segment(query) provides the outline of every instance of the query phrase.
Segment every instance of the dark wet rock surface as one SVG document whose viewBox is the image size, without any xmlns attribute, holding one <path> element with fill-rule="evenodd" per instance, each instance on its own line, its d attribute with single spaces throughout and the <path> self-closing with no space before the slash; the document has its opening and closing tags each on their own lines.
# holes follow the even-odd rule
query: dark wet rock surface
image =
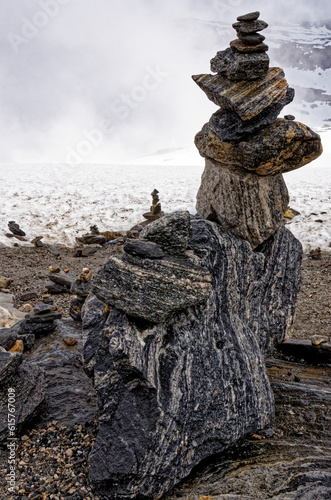
<svg viewBox="0 0 331 500">
<path fill-rule="evenodd" d="M 69 427 L 79 424 L 84 424 L 95 417 L 97 411 L 96 404 L 96 396 L 90 380 L 85 373 L 83 369 L 82 353 L 83 349 L 83 336 L 81 330 L 73 325 L 70 320 L 62 320 L 57 322 L 56 330 L 50 335 L 39 340 L 34 349 L 27 357 L 27 362 L 32 369 L 40 369 L 44 370 L 46 398 L 46 406 L 40 417 L 41 421 L 48 422 L 54 419 L 60 423 Z M 73 346 L 67 346 L 63 340 L 68 337 L 75 338 L 78 342 Z"/>
<path fill-rule="evenodd" d="M 179 487 L 164 496 L 164 500 L 214 500 L 237 499 L 250 500 L 254 498 L 260 500 L 268 498 L 275 500 L 327 500 L 331 494 L 331 383 L 331 368 L 326 366 L 315 366 L 270 359 L 267 361 L 268 373 L 275 396 L 275 404 L 276 414 L 273 429 L 275 433 L 272 438 L 256 439 L 246 439 L 220 456 L 215 458 L 198 470 Z M 300 383 L 293 380 L 295 376 L 300 379 Z"/>
</svg>

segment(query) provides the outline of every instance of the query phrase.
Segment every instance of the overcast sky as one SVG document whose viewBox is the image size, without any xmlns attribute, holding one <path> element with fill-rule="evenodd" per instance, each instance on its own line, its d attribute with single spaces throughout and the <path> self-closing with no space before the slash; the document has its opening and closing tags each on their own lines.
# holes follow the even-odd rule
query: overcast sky
<svg viewBox="0 0 331 500">
<path fill-rule="evenodd" d="M 51 162 L 80 161 L 113 163 L 152 153 L 158 150 L 192 145 L 195 134 L 216 109 L 191 79 L 191 75 L 209 71 L 209 60 L 218 51 L 226 48 L 215 32 L 192 20 L 229 21 L 229 40 L 235 38 L 235 33 L 230 27 L 238 15 L 255 10 L 261 10 L 261 17 L 270 24 L 282 22 L 291 23 L 306 20 L 317 21 L 331 18 L 330 0 L 265 0 L 261 1 L 233 0 L 0 0 L 1 13 L 0 88 L 1 112 L 0 120 L 1 152 L 0 162 Z"/>
</svg>

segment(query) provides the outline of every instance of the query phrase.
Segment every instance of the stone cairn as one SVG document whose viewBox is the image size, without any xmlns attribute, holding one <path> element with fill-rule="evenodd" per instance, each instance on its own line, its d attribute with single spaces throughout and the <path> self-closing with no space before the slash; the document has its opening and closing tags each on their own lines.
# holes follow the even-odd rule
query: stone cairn
<svg viewBox="0 0 331 500">
<path fill-rule="evenodd" d="M 277 118 L 282 109 L 294 99 L 294 89 L 288 87 L 283 70 L 276 67 L 269 67 L 268 47 L 264 42 L 264 36 L 258 33 L 268 27 L 267 23 L 259 19 L 259 11 L 239 16 L 233 26 L 237 33 L 238 38 L 230 42 L 230 47 L 223 51 L 219 51 L 211 61 L 211 69 L 216 75 L 206 74 L 196 75 L 192 77 L 210 100 L 221 108 L 212 115 L 209 121 L 195 137 L 195 143 L 201 155 L 206 158 L 205 167 L 200 188 L 197 197 L 197 212 L 207 219 L 215 221 L 249 243 L 254 248 L 273 235 L 281 223 L 289 201 L 288 193 L 282 174 L 301 167 L 318 157 L 322 153 L 321 138 L 304 124 L 294 121 L 294 117 L 289 115 L 284 118 Z"/>
</svg>

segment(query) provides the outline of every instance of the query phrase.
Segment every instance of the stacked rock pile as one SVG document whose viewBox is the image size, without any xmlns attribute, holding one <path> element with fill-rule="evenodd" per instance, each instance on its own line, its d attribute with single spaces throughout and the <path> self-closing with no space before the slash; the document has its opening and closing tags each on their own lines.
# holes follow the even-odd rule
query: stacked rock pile
<svg viewBox="0 0 331 500">
<path fill-rule="evenodd" d="M 259 19 L 259 11 L 238 17 L 233 25 L 239 37 L 230 43 L 230 48 L 219 52 L 211 61 L 211 69 L 216 75 L 206 74 L 196 75 L 192 78 L 206 94 L 208 98 L 220 108 L 196 136 L 195 143 L 201 155 L 206 158 L 206 164 L 197 198 L 197 212 L 208 220 L 213 220 L 232 231 L 237 236 L 250 242 L 254 249 L 275 232 L 281 223 L 289 201 L 288 193 L 282 174 L 303 166 L 318 157 L 322 153 L 321 138 L 304 124 L 294 121 L 292 115 L 286 119 L 277 118 L 282 109 L 294 99 L 294 90 L 288 86 L 283 70 L 276 67 L 269 67 L 268 46 L 263 43 L 264 38 L 259 32 L 267 27 L 267 23 Z"/>
</svg>

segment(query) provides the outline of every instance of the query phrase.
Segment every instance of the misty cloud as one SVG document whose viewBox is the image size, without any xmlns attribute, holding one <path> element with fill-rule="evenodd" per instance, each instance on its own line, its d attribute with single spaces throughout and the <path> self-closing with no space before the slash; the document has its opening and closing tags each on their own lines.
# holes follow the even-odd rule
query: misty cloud
<svg viewBox="0 0 331 500">
<path fill-rule="evenodd" d="M 261 18 L 270 23 L 281 22 L 320 21 L 329 17 L 327 1 L 303 2 L 286 1 L 198 0 L 35 0 L 0 0 L 1 12 L 1 87 L 0 91 L 1 109 L 0 131 L 2 139 L 0 162 L 65 162 L 69 153 L 77 152 L 88 136 L 97 138 L 93 131 L 100 130 L 102 136 L 85 156 L 81 154 L 83 161 L 112 163 L 152 153 L 158 149 L 174 148 L 191 145 L 195 134 L 215 109 L 191 80 L 191 75 L 209 71 L 209 60 L 217 50 L 225 49 L 224 40 L 229 41 L 235 37 L 231 25 L 237 15 L 253 10 L 261 10 Z M 229 23 L 220 40 L 220 31 L 211 29 L 211 25 L 220 21 Z"/>
</svg>

